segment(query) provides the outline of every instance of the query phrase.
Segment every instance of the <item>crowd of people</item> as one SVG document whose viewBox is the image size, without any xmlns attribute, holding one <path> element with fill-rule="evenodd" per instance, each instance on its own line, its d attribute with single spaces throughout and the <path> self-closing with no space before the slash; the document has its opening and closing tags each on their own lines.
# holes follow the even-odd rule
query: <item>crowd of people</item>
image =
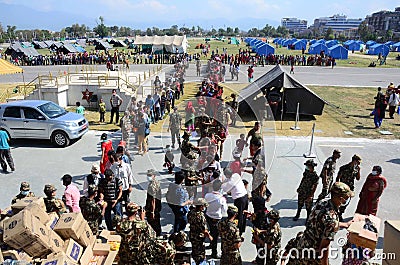
<svg viewBox="0 0 400 265">
<path fill-rule="evenodd" d="M 375 99 L 374 108 L 370 115 L 374 117 L 374 123 L 376 129 L 380 128 L 385 117 L 386 113 L 386 109 L 388 109 L 389 115 L 389 119 L 394 119 L 394 115 L 396 111 L 399 115 L 400 111 L 399 105 L 400 103 L 400 99 L 399 95 L 400 91 L 400 85 L 396 88 L 393 83 L 390 83 L 387 88 L 385 93 L 383 93 L 382 88 L 378 86 L 378 91 L 376 96 L 373 98 Z M 397 110 L 396 109 L 397 106 Z"/>
</svg>

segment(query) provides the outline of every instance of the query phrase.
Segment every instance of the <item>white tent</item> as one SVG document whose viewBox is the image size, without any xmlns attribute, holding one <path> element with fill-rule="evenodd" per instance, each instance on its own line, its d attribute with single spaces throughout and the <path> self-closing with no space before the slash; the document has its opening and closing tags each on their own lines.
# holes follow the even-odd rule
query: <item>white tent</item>
<svg viewBox="0 0 400 265">
<path fill-rule="evenodd" d="M 176 35 L 172 36 L 159 36 L 155 35 L 157 36 L 136 36 L 134 43 L 136 45 L 152 45 L 152 50 L 153 52 L 158 51 L 165 49 L 167 52 L 172 53 L 186 53 L 188 45 L 188 41 L 187 40 L 186 35 L 180 36 Z"/>
</svg>

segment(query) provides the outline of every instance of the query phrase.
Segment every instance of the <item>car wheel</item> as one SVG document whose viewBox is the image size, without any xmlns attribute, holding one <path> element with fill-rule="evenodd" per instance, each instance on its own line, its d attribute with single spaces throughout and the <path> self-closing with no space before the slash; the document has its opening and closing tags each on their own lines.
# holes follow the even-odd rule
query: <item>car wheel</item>
<svg viewBox="0 0 400 265">
<path fill-rule="evenodd" d="M 65 132 L 61 131 L 57 131 L 53 133 L 51 139 L 53 144 L 58 147 L 65 147 L 69 145 L 70 141 L 69 137 L 68 136 Z"/>
</svg>

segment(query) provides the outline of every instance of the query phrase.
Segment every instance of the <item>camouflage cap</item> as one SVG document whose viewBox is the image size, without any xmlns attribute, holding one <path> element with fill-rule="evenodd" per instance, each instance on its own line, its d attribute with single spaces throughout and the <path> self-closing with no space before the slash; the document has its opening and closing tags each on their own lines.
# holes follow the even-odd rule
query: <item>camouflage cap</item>
<svg viewBox="0 0 400 265">
<path fill-rule="evenodd" d="M 230 212 L 234 213 L 238 213 L 238 208 L 237 207 L 233 205 L 229 205 L 227 211 Z"/>
<path fill-rule="evenodd" d="M 57 190 L 54 186 L 55 185 L 50 184 L 46 184 L 44 188 L 44 193 L 46 194 L 51 193 Z"/>
<path fill-rule="evenodd" d="M 131 202 L 127 204 L 126 207 L 126 212 L 129 213 L 134 213 L 138 211 L 140 207 L 136 203 L 132 202 Z"/>
<path fill-rule="evenodd" d="M 307 160 L 304 164 L 305 165 L 315 166 L 313 167 L 317 166 L 317 162 L 316 164 L 313 159 L 311 159 Z"/>
<path fill-rule="evenodd" d="M 347 184 L 340 182 L 335 182 L 331 188 L 331 193 L 338 195 L 346 195 L 350 197 L 354 197 L 354 193 Z"/>
<path fill-rule="evenodd" d="M 341 154 L 341 151 L 338 149 L 334 149 L 333 154 Z"/>
<path fill-rule="evenodd" d="M 207 201 L 203 198 L 197 198 L 195 199 L 193 204 L 197 206 L 201 206 L 205 205 L 203 206 L 208 206 L 208 205 Z"/>
<path fill-rule="evenodd" d="M 147 171 L 147 176 L 152 176 L 157 174 L 157 173 L 154 169 L 150 169 L 148 170 Z"/>
<path fill-rule="evenodd" d="M 276 221 L 278 221 L 280 218 L 280 214 L 278 210 L 272 209 L 274 210 L 269 211 L 267 215 L 267 217 Z"/>
<path fill-rule="evenodd" d="M 94 194 L 97 190 L 98 192 L 98 187 L 96 185 L 92 184 L 91 183 L 88 187 L 88 193 L 90 194 Z"/>
<path fill-rule="evenodd" d="M 354 154 L 352 158 L 352 160 L 359 161 L 361 162 L 362 161 L 361 157 L 357 154 Z"/>
<path fill-rule="evenodd" d="M 30 189 L 30 184 L 27 182 L 22 182 L 20 186 L 20 191 L 29 191 Z"/>
</svg>

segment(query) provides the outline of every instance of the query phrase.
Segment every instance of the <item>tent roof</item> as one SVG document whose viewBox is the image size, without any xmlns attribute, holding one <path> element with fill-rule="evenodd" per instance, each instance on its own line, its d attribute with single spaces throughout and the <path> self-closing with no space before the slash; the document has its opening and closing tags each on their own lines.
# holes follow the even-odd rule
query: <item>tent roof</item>
<svg viewBox="0 0 400 265">
<path fill-rule="evenodd" d="M 275 67 L 252 83 L 242 90 L 239 94 L 238 100 L 239 102 L 248 101 L 248 99 L 252 100 L 259 94 L 269 88 L 275 88 L 279 89 L 283 88 L 285 94 L 290 95 L 286 98 L 287 112 L 296 112 L 296 106 L 295 102 L 300 102 L 300 114 L 317 115 L 321 115 L 324 104 L 329 104 L 311 90 L 296 80 L 284 71 L 280 65 L 276 65 Z"/>
<path fill-rule="evenodd" d="M 78 51 L 73 44 L 65 44 L 59 48 L 63 48 L 65 49 L 70 53 L 74 53 L 78 52 Z"/>
<path fill-rule="evenodd" d="M 154 35 L 156 36 L 136 36 L 134 43 L 134 44 L 139 45 L 169 45 L 182 46 L 187 45 L 187 40 L 185 35 L 181 36 L 176 35 L 172 36 L 160 36 Z"/>
<path fill-rule="evenodd" d="M 12 64 L 5 60 L 1 59 L 0 60 L 0 75 L 7 74 L 23 73 L 23 69 Z"/>
</svg>

